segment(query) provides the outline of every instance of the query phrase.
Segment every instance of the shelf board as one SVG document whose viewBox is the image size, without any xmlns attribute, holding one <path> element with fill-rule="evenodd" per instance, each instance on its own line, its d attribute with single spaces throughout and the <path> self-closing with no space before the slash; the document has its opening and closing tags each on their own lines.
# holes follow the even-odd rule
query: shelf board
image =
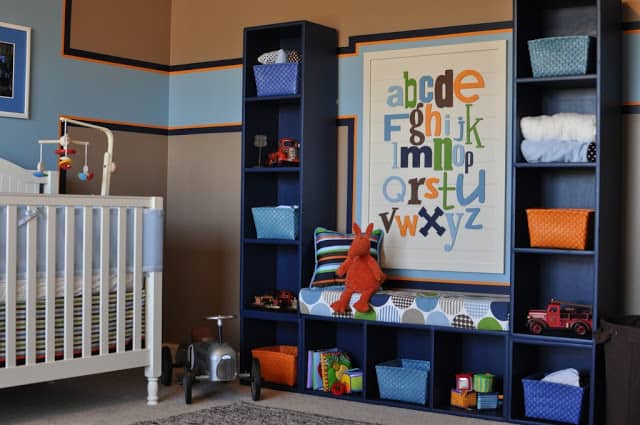
<svg viewBox="0 0 640 425">
<path fill-rule="evenodd" d="M 432 409 L 434 412 L 439 413 L 450 414 L 475 418 L 491 419 L 498 420 L 504 420 L 503 408 L 499 407 L 494 410 L 488 410 L 466 409 L 453 406 L 446 406 L 442 407 L 439 407 Z"/>
<path fill-rule="evenodd" d="M 268 96 L 253 96 L 244 98 L 245 103 L 270 102 L 299 102 L 302 98 L 302 94 L 297 94 L 295 95 Z"/>
<path fill-rule="evenodd" d="M 537 78 L 533 77 L 517 78 L 516 83 L 521 86 L 527 86 L 547 88 L 595 88 L 597 84 L 597 74 L 587 74 L 585 75 L 553 77 L 539 77 Z"/>
<path fill-rule="evenodd" d="M 514 165 L 515 168 L 560 168 L 573 169 L 578 168 L 593 169 L 597 166 L 595 162 L 578 163 L 563 163 L 557 162 L 537 163 L 519 162 L 515 162 Z"/>
<path fill-rule="evenodd" d="M 301 242 L 298 240 L 276 239 L 266 239 L 248 238 L 244 238 L 244 244 L 261 245 L 269 245 L 292 246 L 298 246 Z"/>
<path fill-rule="evenodd" d="M 242 317 L 245 318 L 265 320 L 275 321 L 298 322 L 298 316 L 297 312 L 273 310 L 274 311 L 249 308 L 244 308 L 242 313 Z"/>
<path fill-rule="evenodd" d="M 514 253 L 519 254 L 551 255 L 562 255 L 585 256 L 592 256 L 596 253 L 592 250 L 579 250 L 559 249 L 537 248 L 528 248 L 514 248 Z"/>
<path fill-rule="evenodd" d="M 326 392 L 318 390 L 305 389 L 303 392 L 307 394 L 325 397 L 336 399 L 340 400 L 340 399 L 344 400 L 355 401 L 364 401 L 364 396 L 362 392 L 347 394 L 343 394 L 339 396 L 335 396 L 330 392 Z"/>
<path fill-rule="evenodd" d="M 379 405 L 383 405 L 392 407 L 410 409 L 428 411 L 432 410 L 428 406 L 421 404 L 404 402 L 400 401 L 390 400 L 385 399 L 375 398 L 366 397 L 365 402 Z"/>
<path fill-rule="evenodd" d="M 589 348 L 593 346 L 595 342 L 591 339 L 574 337 L 568 337 L 545 335 L 535 335 L 524 333 L 514 333 L 512 339 L 515 343 L 524 343 L 534 345 L 540 345 L 559 346 L 570 347 Z"/>
<path fill-rule="evenodd" d="M 300 172 L 300 167 L 253 167 L 251 168 L 244 168 L 244 172 L 248 174 L 268 174 L 289 173 L 296 173 Z"/>
</svg>

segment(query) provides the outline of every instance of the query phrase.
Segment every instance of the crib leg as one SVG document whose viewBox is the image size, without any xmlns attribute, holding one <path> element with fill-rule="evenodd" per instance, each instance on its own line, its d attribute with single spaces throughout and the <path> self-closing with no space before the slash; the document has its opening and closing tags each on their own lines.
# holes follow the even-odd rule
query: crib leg
<svg viewBox="0 0 640 425">
<path fill-rule="evenodd" d="M 147 404 L 150 406 L 154 406 L 158 404 L 159 378 L 155 377 L 148 377 L 147 392 L 148 390 Z"/>
</svg>

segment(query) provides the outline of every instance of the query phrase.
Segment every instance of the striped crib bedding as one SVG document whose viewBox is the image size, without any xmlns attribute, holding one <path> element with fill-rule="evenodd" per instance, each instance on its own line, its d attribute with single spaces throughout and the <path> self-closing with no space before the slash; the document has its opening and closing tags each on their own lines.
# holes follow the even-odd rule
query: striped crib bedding
<svg viewBox="0 0 640 425">
<path fill-rule="evenodd" d="M 26 305 L 24 301 L 18 301 L 16 305 L 16 352 L 18 365 L 24 363 L 26 340 Z M 37 301 L 36 314 L 36 356 L 38 363 L 45 360 L 45 299 L 40 297 Z M 63 358 L 64 334 L 64 297 L 55 297 L 55 356 L 57 360 Z M 73 298 L 74 310 L 74 358 L 82 355 L 82 295 L 78 294 Z M 117 291 L 109 292 L 109 350 L 114 351 L 116 346 L 117 302 Z M 99 351 L 99 327 L 100 295 L 95 293 L 92 297 L 92 351 L 95 356 Z M 133 291 L 127 291 L 125 297 L 126 302 L 125 315 L 125 338 L 127 347 L 131 346 L 133 330 Z M 5 361 L 6 325 L 5 327 L 6 314 L 5 303 L 0 303 L 0 367 L 4 367 Z M 143 289 L 141 298 L 142 306 L 142 334 L 144 338 L 145 320 L 145 295 Z"/>
</svg>

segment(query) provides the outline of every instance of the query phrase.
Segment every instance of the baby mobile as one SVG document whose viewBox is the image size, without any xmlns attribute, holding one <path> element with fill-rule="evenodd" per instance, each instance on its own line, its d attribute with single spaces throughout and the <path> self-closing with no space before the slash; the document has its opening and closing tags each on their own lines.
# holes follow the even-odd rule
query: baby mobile
<svg viewBox="0 0 640 425">
<path fill-rule="evenodd" d="M 73 144 L 84 146 L 84 163 L 82 169 L 78 174 L 78 178 L 82 181 L 91 181 L 95 174 L 89 170 L 88 161 L 88 150 L 89 142 L 74 140 L 68 135 L 68 124 L 97 129 L 106 134 L 107 138 L 107 150 L 104 155 L 103 166 L 103 172 L 101 190 L 101 195 L 105 196 L 109 194 L 110 178 L 110 174 L 115 171 L 115 164 L 112 160 L 113 150 L 113 134 L 109 129 L 84 122 L 61 117 L 60 119 L 63 123 L 63 134 L 59 139 L 49 140 L 39 140 L 40 150 L 40 155 L 36 170 L 33 175 L 37 177 L 45 177 L 48 175 L 44 169 L 43 156 L 43 146 L 46 144 L 54 144 L 59 146 L 55 151 L 58 156 L 58 168 L 65 171 L 69 170 L 73 164 L 72 156 L 77 151 L 69 146 Z"/>
</svg>

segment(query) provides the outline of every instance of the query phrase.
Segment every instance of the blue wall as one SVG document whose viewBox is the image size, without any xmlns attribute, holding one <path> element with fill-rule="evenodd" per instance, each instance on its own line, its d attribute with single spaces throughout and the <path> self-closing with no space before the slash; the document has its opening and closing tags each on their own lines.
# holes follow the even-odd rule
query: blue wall
<svg viewBox="0 0 640 425">
<path fill-rule="evenodd" d="M 169 79 L 167 75 L 65 58 L 61 56 L 61 43 L 63 2 L 52 0 L 2 0 L 1 20 L 8 23 L 32 27 L 30 120 L 0 117 L 0 156 L 25 167 L 35 168 L 38 159 L 39 151 L 37 140 L 56 138 L 58 129 L 57 117 L 66 114 L 85 117 L 164 126 L 168 126 Z M 47 168 L 55 168 L 55 158 L 50 147 L 45 155 Z"/>
</svg>

